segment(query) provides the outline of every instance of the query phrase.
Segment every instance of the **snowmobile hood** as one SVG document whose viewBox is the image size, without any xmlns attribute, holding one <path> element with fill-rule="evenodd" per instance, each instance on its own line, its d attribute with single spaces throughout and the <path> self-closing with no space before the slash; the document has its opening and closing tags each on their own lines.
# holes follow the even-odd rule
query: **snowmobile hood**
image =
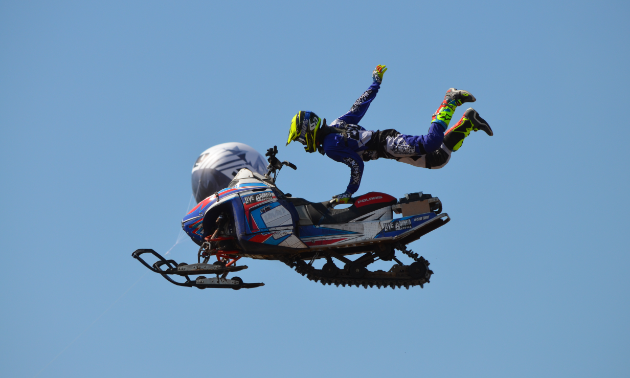
<svg viewBox="0 0 630 378">
<path fill-rule="evenodd" d="M 202 243 L 205 236 L 203 226 L 203 222 L 205 214 L 216 206 L 221 205 L 238 198 L 239 193 L 244 192 L 263 187 L 267 188 L 268 186 L 260 182 L 252 182 L 248 183 L 235 183 L 235 187 L 224 189 L 205 199 L 198 203 L 182 220 L 182 229 L 198 244 Z"/>
</svg>

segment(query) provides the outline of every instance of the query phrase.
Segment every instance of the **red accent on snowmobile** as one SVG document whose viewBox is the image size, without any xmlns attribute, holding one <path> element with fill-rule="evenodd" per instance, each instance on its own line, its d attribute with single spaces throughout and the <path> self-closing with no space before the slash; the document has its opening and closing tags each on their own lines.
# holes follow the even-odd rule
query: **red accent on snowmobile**
<svg viewBox="0 0 630 378">
<path fill-rule="evenodd" d="M 226 265 L 226 266 L 230 266 L 231 265 L 240 259 L 242 257 L 237 257 L 227 256 L 229 255 L 233 255 L 238 253 L 240 252 L 236 250 L 230 251 L 226 251 L 218 250 L 216 253 L 217 261 L 221 261 L 221 259 L 225 258 L 229 260 L 229 261 Z"/>
<path fill-rule="evenodd" d="M 273 233 L 270 233 L 266 234 L 262 233 L 254 236 L 250 239 L 248 241 L 256 243 L 263 243 L 273 235 Z"/>
<path fill-rule="evenodd" d="M 231 236 L 226 236 L 228 237 L 223 236 L 219 236 L 215 238 L 211 238 L 211 236 L 209 236 L 204 239 L 211 242 L 215 241 L 228 240 L 234 240 L 235 238 Z"/>
<path fill-rule="evenodd" d="M 390 195 L 384 193 L 376 192 L 370 192 L 355 199 L 354 206 L 358 208 L 365 206 L 370 205 L 381 203 L 396 203 L 396 198 Z"/>
<path fill-rule="evenodd" d="M 191 210 L 187 213 L 190 214 L 207 205 L 213 198 L 211 197 L 207 197 L 207 198 L 203 200 Z"/>
</svg>

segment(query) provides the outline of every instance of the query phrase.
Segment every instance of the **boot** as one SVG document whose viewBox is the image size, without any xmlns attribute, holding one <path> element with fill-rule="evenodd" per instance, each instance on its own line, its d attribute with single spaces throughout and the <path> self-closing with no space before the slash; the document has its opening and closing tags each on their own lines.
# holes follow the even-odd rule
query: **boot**
<svg viewBox="0 0 630 378">
<path fill-rule="evenodd" d="M 466 102 L 475 102 L 476 100 L 474 96 L 465 90 L 458 90 L 455 88 L 451 88 L 447 91 L 442 103 L 432 117 L 432 122 L 441 124 L 445 131 L 447 129 L 450 121 L 457 106 L 459 106 Z"/>
<path fill-rule="evenodd" d="M 464 113 L 464 114 L 457 124 L 452 127 L 446 133 L 443 141 L 444 145 L 452 151 L 457 151 L 462 145 L 465 138 L 469 135 L 471 131 L 475 131 L 482 130 L 490 136 L 492 136 L 493 132 L 488 123 L 482 118 L 479 115 L 473 108 L 469 108 Z"/>
</svg>

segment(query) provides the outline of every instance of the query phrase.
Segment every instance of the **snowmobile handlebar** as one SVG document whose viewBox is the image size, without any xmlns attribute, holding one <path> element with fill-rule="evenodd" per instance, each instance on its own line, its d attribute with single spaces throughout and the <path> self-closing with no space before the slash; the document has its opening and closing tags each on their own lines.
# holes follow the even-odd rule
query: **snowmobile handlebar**
<svg viewBox="0 0 630 378">
<path fill-rule="evenodd" d="M 282 164 L 291 168 L 294 170 L 297 170 L 297 167 L 293 164 L 287 161 L 283 161 Z"/>
<path fill-rule="evenodd" d="M 277 145 L 272 148 L 268 149 L 265 155 L 268 157 L 269 164 L 267 167 L 267 171 L 266 176 L 271 177 L 272 172 L 274 175 L 273 180 L 275 183 L 275 178 L 277 174 L 282 168 L 283 166 L 287 166 L 295 170 L 298 168 L 294 164 L 287 161 L 282 162 L 278 160 L 276 156 L 278 152 Z"/>
</svg>

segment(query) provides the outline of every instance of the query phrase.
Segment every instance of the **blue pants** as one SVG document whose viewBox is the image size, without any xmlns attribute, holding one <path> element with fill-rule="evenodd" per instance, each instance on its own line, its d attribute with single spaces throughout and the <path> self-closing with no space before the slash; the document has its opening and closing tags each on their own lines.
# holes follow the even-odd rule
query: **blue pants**
<svg viewBox="0 0 630 378">
<path fill-rule="evenodd" d="M 442 144 L 444 137 L 444 128 L 438 123 L 432 123 L 426 135 L 417 136 L 413 135 L 400 134 L 396 136 L 388 136 L 385 147 L 385 152 L 394 157 L 400 157 L 417 156 L 429 154 L 439 149 Z"/>
</svg>

